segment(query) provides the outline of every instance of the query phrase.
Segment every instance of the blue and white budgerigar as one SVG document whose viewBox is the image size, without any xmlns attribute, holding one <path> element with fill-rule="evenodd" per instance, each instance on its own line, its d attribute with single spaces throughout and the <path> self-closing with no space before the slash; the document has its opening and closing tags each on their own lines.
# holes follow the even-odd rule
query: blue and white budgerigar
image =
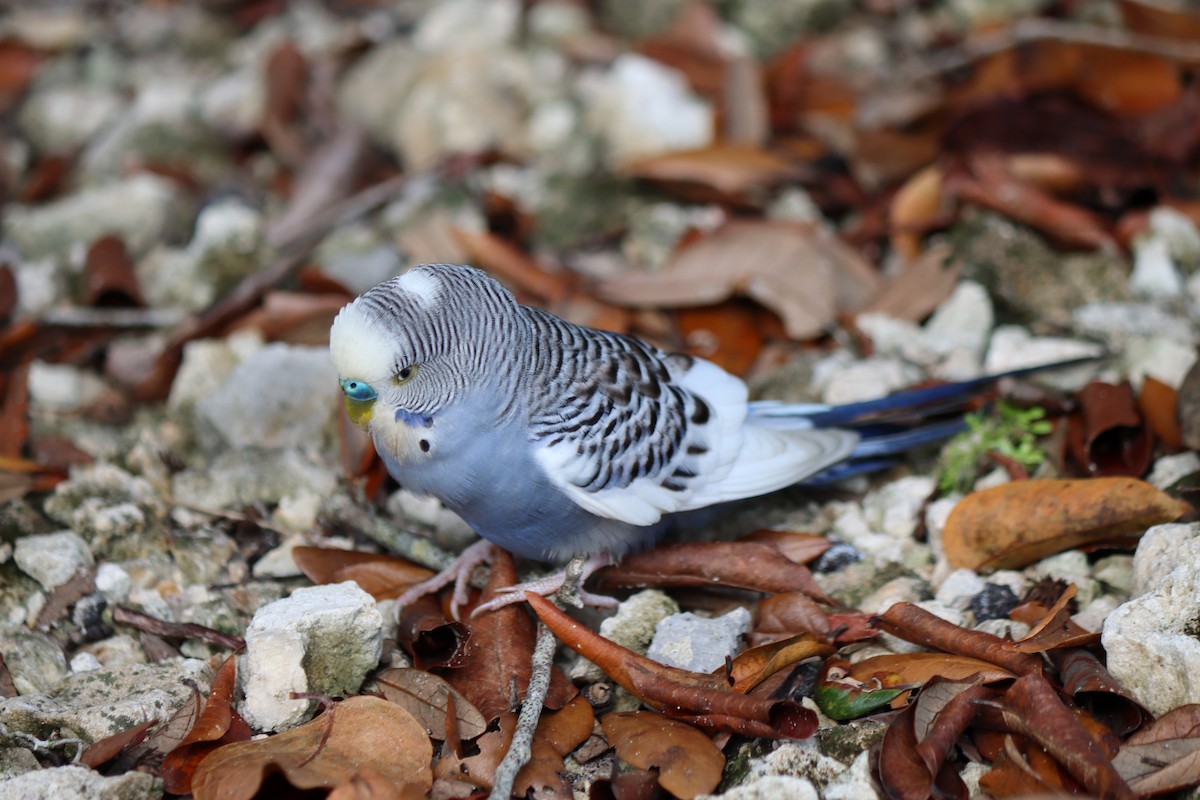
<svg viewBox="0 0 1200 800">
<path fill-rule="evenodd" d="M 405 489 L 435 497 L 459 515 L 487 541 L 523 557 L 552 562 L 602 553 L 615 556 L 652 544 L 673 517 L 685 512 L 768 493 L 822 474 L 850 459 L 874 456 L 949 435 L 938 426 L 887 438 L 882 446 L 850 429 L 831 427 L 892 407 L 879 402 L 836 408 L 749 402 L 745 383 L 708 361 L 662 350 L 635 338 L 571 324 L 545 311 L 518 304 L 513 295 L 485 273 L 467 266 L 423 265 L 371 289 L 341 310 L 331 328 L 330 345 L 350 419 L 370 434 L 389 471 Z M 921 402 L 937 402 L 947 390 L 923 396 Z M 978 381 L 954 389 L 968 392 Z"/>
</svg>

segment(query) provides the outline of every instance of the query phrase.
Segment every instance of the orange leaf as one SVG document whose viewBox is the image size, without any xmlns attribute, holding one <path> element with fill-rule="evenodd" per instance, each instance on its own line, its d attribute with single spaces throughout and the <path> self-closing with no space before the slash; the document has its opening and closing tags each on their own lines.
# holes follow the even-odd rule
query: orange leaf
<svg viewBox="0 0 1200 800">
<path fill-rule="evenodd" d="M 680 309 L 676 315 L 679 331 L 686 341 L 688 352 L 714 362 L 733 374 L 744 375 L 752 368 L 764 345 L 763 314 L 760 309 L 744 301 L 733 300 L 717 305 L 698 308 Z"/>
<path fill-rule="evenodd" d="M 377 697 L 355 696 L 333 706 L 321 716 L 297 728 L 259 740 L 229 744 L 213 752 L 200 764 L 191 786 L 197 800 L 255 798 L 266 774 L 281 771 L 291 785 L 299 789 L 338 786 L 369 770 L 379 775 L 404 798 L 425 798 L 433 784 L 431 771 L 432 745 L 421 724 L 403 708 Z"/>
<path fill-rule="evenodd" d="M 849 666 L 849 675 L 857 681 L 867 683 L 880 674 L 888 676 L 882 685 L 887 686 L 910 684 L 923 685 L 935 677 L 951 681 L 962 681 L 976 677 L 981 684 L 1015 678 L 1014 673 L 990 662 L 968 656 L 939 653 L 920 652 L 907 654 L 885 654 L 868 658 Z"/>
<path fill-rule="evenodd" d="M 1038 480 L 1009 483 L 966 496 L 951 512 L 941 541 L 949 562 L 956 567 L 980 570 L 1019 568 L 1055 553 L 1088 544 L 1107 542 L 1141 534 L 1152 525 L 1173 521 L 1190 510 L 1188 503 L 1173 498 L 1142 481 L 1124 477 L 1083 480 Z"/>
<path fill-rule="evenodd" d="M 1143 380 L 1142 388 L 1137 401 L 1138 406 L 1157 439 L 1173 452 L 1183 447 L 1181 427 L 1176 413 L 1177 401 L 1177 393 L 1172 387 L 1147 375 Z"/>
<path fill-rule="evenodd" d="M 743 693 L 748 692 L 778 671 L 811 658 L 828 656 L 835 652 L 835 648 L 806 632 L 784 640 L 747 649 L 733 658 L 728 677 L 732 680 L 733 691 Z M 718 674 L 725 675 L 725 670 L 721 667 Z"/>
<path fill-rule="evenodd" d="M 688 800 L 702 794 L 712 793 L 720 782 L 725 762 L 724 756 L 708 737 L 691 726 L 647 712 L 614 712 L 604 716 L 600 721 L 606 737 L 622 760 L 636 767 L 659 770 L 658 783 L 674 796 Z"/>
<path fill-rule="evenodd" d="M 890 210 L 890 225 L 893 248 L 909 263 L 917 258 L 921 251 L 921 242 L 924 235 L 945 219 L 946 212 L 943 208 L 942 186 L 944 177 L 944 171 L 937 165 L 930 165 L 910 177 L 892 198 Z"/>
<path fill-rule="evenodd" d="M 165 755 L 161 771 L 166 791 L 176 794 L 186 794 L 193 790 L 194 775 L 204 759 L 222 745 L 249 739 L 252 731 L 232 706 L 236 685 L 236 656 L 230 655 L 218 671 L 203 710 L 191 730 L 177 747 Z"/>
</svg>

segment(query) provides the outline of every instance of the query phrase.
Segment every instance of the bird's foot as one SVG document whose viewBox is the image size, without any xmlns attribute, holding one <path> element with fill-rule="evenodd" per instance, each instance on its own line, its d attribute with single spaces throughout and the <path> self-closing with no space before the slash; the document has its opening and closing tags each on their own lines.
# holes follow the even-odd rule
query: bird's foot
<svg viewBox="0 0 1200 800">
<path fill-rule="evenodd" d="M 568 604 L 577 606 L 588 605 L 595 607 L 616 607 L 619 601 L 609 596 L 589 593 L 582 589 L 583 582 L 596 571 L 614 563 L 612 557 L 607 554 L 598 554 L 585 559 L 580 556 L 573 557 L 564 569 L 538 579 L 505 588 L 492 599 L 476 607 L 472 612 L 472 617 L 517 603 L 524 602 L 526 591 L 545 596 L 556 594 Z"/>
<path fill-rule="evenodd" d="M 397 612 L 421 597 L 434 593 L 453 582 L 454 591 L 450 606 L 451 616 L 458 620 L 458 608 L 468 603 L 470 587 L 469 582 L 475 566 L 492 561 L 492 544 L 486 540 L 481 539 L 468 547 L 448 566 L 436 575 L 411 587 L 396 599 Z"/>
</svg>

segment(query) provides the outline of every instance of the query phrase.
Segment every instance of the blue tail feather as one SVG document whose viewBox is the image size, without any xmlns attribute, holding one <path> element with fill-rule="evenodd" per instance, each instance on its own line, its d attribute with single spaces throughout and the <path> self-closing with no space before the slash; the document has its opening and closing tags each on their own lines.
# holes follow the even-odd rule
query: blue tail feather
<svg viewBox="0 0 1200 800">
<path fill-rule="evenodd" d="M 750 412 L 756 423 L 779 428 L 851 428 L 863 437 L 849 458 L 804 481 L 804 485 L 821 485 L 859 474 L 884 469 L 896 463 L 895 455 L 919 446 L 940 442 L 965 430 L 967 426 L 961 412 L 968 403 L 1005 378 L 1017 378 L 1045 370 L 1061 369 L 1098 361 L 1097 357 L 1085 357 L 1033 367 L 1028 367 L 957 382 L 900 391 L 879 399 L 835 406 L 815 404 L 752 403 Z M 934 419 L 949 412 L 957 415 L 947 419 Z"/>
</svg>

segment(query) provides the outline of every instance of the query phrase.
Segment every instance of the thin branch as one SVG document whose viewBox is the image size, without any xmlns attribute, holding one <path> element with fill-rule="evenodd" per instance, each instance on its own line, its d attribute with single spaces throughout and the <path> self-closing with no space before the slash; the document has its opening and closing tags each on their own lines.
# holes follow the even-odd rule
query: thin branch
<svg viewBox="0 0 1200 800">
<path fill-rule="evenodd" d="M 509 748 L 496 770 L 494 784 L 488 800 L 508 800 L 512 795 L 514 782 L 518 773 L 531 757 L 531 744 L 538 725 L 548 689 L 557 641 L 546 625 L 539 622 L 537 638 L 532 657 L 531 677 Z"/>
</svg>

